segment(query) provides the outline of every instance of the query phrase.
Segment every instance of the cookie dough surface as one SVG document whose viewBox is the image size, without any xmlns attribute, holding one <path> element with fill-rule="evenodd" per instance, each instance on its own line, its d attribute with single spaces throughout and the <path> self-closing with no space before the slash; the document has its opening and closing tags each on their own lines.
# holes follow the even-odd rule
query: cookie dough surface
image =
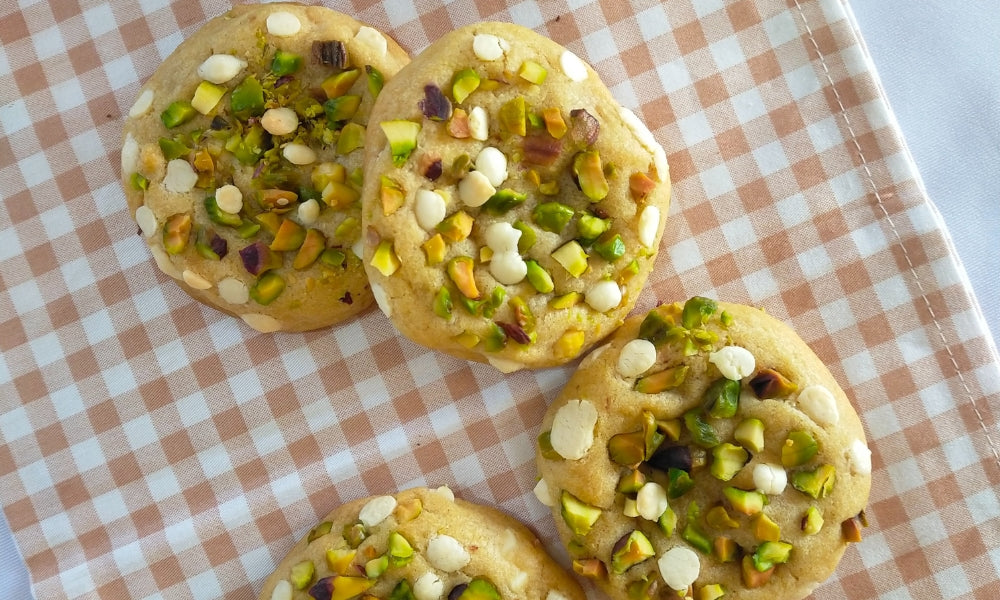
<svg viewBox="0 0 1000 600">
<path fill-rule="evenodd" d="M 506 23 L 479 23 L 450 32 L 431 45 L 387 85 L 372 113 L 366 144 L 366 180 L 362 196 L 366 267 L 379 305 L 403 334 L 419 343 L 465 359 L 490 363 L 503 371 L 557 365 L 571 360 L 619 326 L 635 301 L 654 264 L 671 194 L 665 153 L 639 118 L 616 102 L 595 71 L 562 46 L 526 28 Z"/>
<path fill-rule="evenodd" d="M 140 91 L 123 127 L 122 176 L 129 207 L 158 266 L 195 299 L 241 318 L 258 331 L 299 331 L 324 327 L 357 314 L 373 303 L 356 244 L 361 237 L 359 194 L 361 188 L 364 133 L 371 107 L 380 86 L 408 62 L 408 56 L 392 39 L 346 15 L 321 7 L 279 3 L 239 6 L 205 24 L 166 59 Z"/>
<path fill-rule="evenodd" d="M 703 598 L 791 600 L 802 598 L 833 572 L 849 541 L 858 541 L 870 487 L 871 460 L 862 425 L 851 404 L 824 364 L 790 328 L 758 309 L 695 297 L 684 304 L 664 305 L 627 321 L 609 343 L 591 352 L 548 411 L 542 423 L 537 460 L 540 479 L 535 495 L 549 506 L 576 568 L 615 599 L 666 598 L 673 590 Z"/>
<path fill-rule="evenodd" d="M 519 522 L 498 510 L 457 499 L 446 486 L 438 489 L 415 488 L 391 495 L 360 499 L 343 505 L 334 510 L 288 553 L 262 587 L 259 600 L 378 598 L 406 598 L 414 600 L 474 599 L 579 600 L 586 598 L 578 583 L 546 554 L 538 539 Z"/>
</svg>

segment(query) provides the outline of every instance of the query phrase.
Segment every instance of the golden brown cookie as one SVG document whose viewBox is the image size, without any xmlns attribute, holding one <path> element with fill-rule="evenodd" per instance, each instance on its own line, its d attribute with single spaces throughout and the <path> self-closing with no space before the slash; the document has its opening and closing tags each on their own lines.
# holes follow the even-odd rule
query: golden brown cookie
<svg viewBox="0 0 1000 600">
<path fill-rule="evenodd" d="M 545 415 L 539 439 L 537 497 L 549 506 L 578 573 L 590 577 L 614 599 L 664 598 L 676 592 L 702 599 L 798 600 L 832 574 L 849 541 L 858 541 L 870 487 L 871 458 L 859 417 L 825 365 L 790 328 L 758 309 L 695 297 L 683 304 L 664 305 L 627 321 L 610 342 L 589 355 Z"/>
<path fill-rule="evenodd" d="M 580 585 L 547 554 L 538 539 L 520 522 L 494 509 L 457 499 L 447 487 L 434 489 L 416 488 L 395 494 L 355 500 L 336 508 L 288 553 L 262 587 L 259 600 L 347 600 L 351 598 L 390 598 L 396 600 L 495 600 L 505 599 L 546 600 L 584 600 Z"/>
<path fill-rule="evenodd" d="M 465 359 L 491 363 L 502 371 L 558 365 L 572 359 L 618 327 L 634 303 L 656 259 L 671 193 L 665 153 L 642 122 L 614 99 L 595 71 L 566 48 L 528 29 L 508 23 L 481 23 L 457 29 L 438 39 L 389 83 L 373 109 L 366 144 L 366 179 L 362 196 L 366 267 L 378 304 L 401 332 L 418 343 Z"/>
<path fill-rule="evenodd" d="M 388 37 L 346 15 L 322 7 L 293 4 L 241 5 L 205 24 L 162 63 L 141 90 L 124 125 L 122 176 L 129 207 L 159 267 L 195 299 L 241 318 L 258 331 L 302 331 L 327 326 L 357 314 L 372 304 L 371 292 L 355 249 L 361 233 L 359 199 L 363 175 L 361 171 L 366 121 L 381 85 L 409 61 L 406 52 Z"/>
</svg>

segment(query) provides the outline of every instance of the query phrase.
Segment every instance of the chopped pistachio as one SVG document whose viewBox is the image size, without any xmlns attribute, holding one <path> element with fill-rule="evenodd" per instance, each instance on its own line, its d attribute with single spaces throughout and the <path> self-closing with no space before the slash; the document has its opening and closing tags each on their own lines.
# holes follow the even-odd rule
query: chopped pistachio
<svg viewBox="0 0 1000 600">
<path fill-rule="evenodd" d="M 573 533 L 577 535 L 586 535 L 596 522 L 602 512 L 600 508 L 587 504 L 566 490 L 563 490 L 561 494 L 561 512 L 563 520 Z"/>
<path fill-rule="evenodd" d="M 337 145 L 337 152 L 342 155 L 348 155 L 355 150 L 363 147 L 364 142 L 365 130 L 364 126 L 351 122 L 344 125 L 338 138 Z"/>
<path fill-rule="evenodd" d="M 703 396 L 703 403 L 709 415 L 714 418 L 730 418 L 735 416 L 738 406 L 740 391 L 740 386 L 739 382 L 722 377 L 712 382 L 706 390 Z"/>
<path fill-rule="evenodd" d="M 524 254 L 533 246 L 537 239 L 537 235 L 534 229 L 528 224 L 520 220 L 518 220 L 513 223 L 513 228 L 521 232 L 521 235 L 518 241 L 517 249 L 519 253 Z"/>
<path fill-rule="evenodd" d="M 699 525 L 700 511 L 698 504 L 693 501 L 688 504 L 687 517 L 685 527 L 681 534 L 682 538 L 695 548 L 704 554 L 711 554 L 713 546 L 712 541 L 705 533 Z"/>
<path fill-rule="evenodd" d="M 289 580 L 295 589 L 302 590 L 306 588 L 312 583 L 315 573 L 315 564 L 310 560 L 304 560 L 293 565 L 290 571 Z"/>
<path fill-rule="evenodd" d="M 564 204 L 557 202 L 545 202 L 537 205 L 532 212 L 532 218 L 536 224 L 544 230 L 555 233 L 561 233 L 572 218 L 574 214 L 574 210 L 570 207 Z"/>
<path fill-rule="evenodd" d="M 214 84 L 208 81 L 202 81 L 197 88 L 190 104 L 196 110 L 201 114 L 206 115 L 213 110 L 224 95 L 227 90 L 224 86 Z"/>
<path fill-rule="evenodd" d="M 810 461 L 818 453 L 818 444 L 812 435 L 805 431 L 790 431 L 781 449 L 781 460 L 784 467 L 790 468 L 802 465 Z"/>
<path fill-rule="evenodd" d="M 349 120 L 354 117 L 360 105 L 361 97 L 357 95 L 344 95 L 326 100 L 322 105 L 326 116 L 328 129 L 336 129 L 340 127 L 340 123 Z"/>
<path fill-rule="evenodd" d="M 296 250 L 304 243 L 306 236 L 306 230 L 295 221 L 285 218 L 281 223 L 269 248 L 273 251 L 287 251 Z"/>
<path fill-rule="evenodd" d="M 274 301 L 284 290 L 286 285 L 284 279 L 272 271 L 267 271 L 259 276 L 255 284 L 250 288 L 249 292 L 250 298 L 259 304 L 263 305 L 267 305 Z"/>
<path fill-rule="evenodd" d="M 580 277 L 588 268 L 587 254 L 577 241 L 571 240 L 553 252 L 551 256 L 571 275 L 576 278 Z"/>
<path fill-rule="evenodd" d="M 348 92 L 360 75 L 360 69 L 355 68 L 336 73 L 326 78 L 320 85 L 328 99 L 332 99 L 344 96 Z"/>
<path fill-rule="evenodd" d="M 298 54 L 277 49 L 271 63 L 271 71 L 275 74 L 280 76 L 293 74 L 300 69 L 303 63 L 303 58 Z"/>
<path fill-rule="evenodd" d="M 752 452 L 756 453 L 762 451 L 764 447 L 764 427 L 762 421 L 756 418 L 748 418 L 743 420 L 739 423 L 734 431 L 734 438 Z"/>
<path fill-rule="evenodd" d="M 467 97 L 479 87 L 481 79 L 479 75 L 474 69 L 466 68 L 456 72 L 453 78 L 452 85 L 452 95 L 457 104 L 464 102 Z"/>
<path fill-rule="evenodd" d="M 427 257 L 427 265 L 434 265 L 443 262 L 447 248 L 443 238 L 440 233 L 437 233 L 427 240 L 422 246 Z"/>
<path fill-rule="evenodd" d="M 263 114 L 265 106 L 263 89 L 260 83 L 255 76 L 249 75 L 239 84 L 234 88 L 230 96 L 231 111 L 239 118 L 245 118 L 251 116 L 259 116 Z"/>
<path fill-rule="evenodd" d="M 306 233 L 302 243 L 292 263 L 293 268 L 297 270 L 302 270 L 307 268 L 313 264 L 323 253 L 326 249 L 326 239 L 324 234 L 319 230 L 311 227 Z"/>
<path fill-rule="evenodd" d="M 175 255 L 183 252 L 187 247 L 193 223 L 191 215 L 184 213 L 172 215 L 164 224 L 163 229 L 163 242 L 164 250 L 169 254 Z"/>
<path fill-rule="evenodd" d="M 384 85 L 384 77 L 380 71 L 374 67 L 366 64 L 367 85 L 370 95 L 374 98 L 378 97 Z"/>
<path fill-rule="evenodd" d="M 815 499 L 825 498 L 833 489 L 836 477 L 836 468 L 828 464 L 824 464 L 813 470 L 796 472 L 791 475 L 790 482 L 795 489 Z"/>
<path fill-rule="evenodd" d="M 682 323 L 685 328 L 692 329 L 702 326 L 716 311 L 718 306 L 715 301 L 708 298 L 696 296 L 686 301 L 683 308 L 682 315 Z"/>
<path fill-rule="evenodd" d="M 465 297 L 471 299 L 476 299 L 480 297 L 480 293 L 477 288 L 474 276 L 474 261 L 471 257 L 465 256 L 459 256 L 450 260 L 447 266 L 447 272 L 450 278 L 456 285 Z"/>
<path fill-rule="evenodd" d="M 750 458 L 749 454 L 744 448 L 725 442 L 714 447 L 712 450 L 713 461 L 710 470 L 711 474 L 718 479 L 724 481 L 728 481 L 734 477 L 746 464 Z"/>
<path fill-rule="evenodd" d="M 613 262 L 624 256 L 626 249 L 624 242 L 620 234 L 616 233 L 611 236 L 609 232 L 597 240 L 593 247 L 594 251 L 605 260 L 609 262 Z"/>
<path fill-rule="evenodd" d="M 603 170 L 599 153 L 595 149 L 576 154 L 573 164 L 573 171 L 585 196 L 593 202 L 598 202 L 604 199 L 609 193 L 609 186 Z"/>
<path fill-rule="evenodd" d="M 543 66 L 535 61 L 531 60 L 525 60 L 520 67 L 517 74 L 524 80 L 537 85 L 542 85 L 546 79 L 547 73 L 547 69 Z"/>
<path fill-rule="evenodd" d="M 523 96 L 517 96 L 503 104 L 497 113 L 501 131 L 508 135 L 514 135 L 525 136 L 527 133 L 527 121 L 525 100 Z"/>
<path fill-rule="evenodd" d="M 526 260 L 527 272 L 527 278 L 535 290 L 541 293 L 548 293 L 552 292 L 554 288 L 554 284 L 550 274 L 533 259 Z"/>
<path fill-rule="evenodd" d="M 406 120 L 381 121 L 380 125 L 389 143 L 394 166 L 402 166 L 416 147 L 419 133 L 421 129 L 420 123 Z"/>
<path fill-rule="evenodd" d="M 393 244 L 391 240 L 382 240 L 377 247 L 372 257 L 370 264 L 386 277 L 390 276 L 396 272 L 401 265 L 401 263 L 393 248 Z"/>
<path fill-rule="evenodd" d="M 188 122 L 195 117 L 198 113 L 191 103 L 185 100 L 178 100 L 171 103 L 161 114 L 161 120 L 168 129 L 175 128 Z"/>
</svg>

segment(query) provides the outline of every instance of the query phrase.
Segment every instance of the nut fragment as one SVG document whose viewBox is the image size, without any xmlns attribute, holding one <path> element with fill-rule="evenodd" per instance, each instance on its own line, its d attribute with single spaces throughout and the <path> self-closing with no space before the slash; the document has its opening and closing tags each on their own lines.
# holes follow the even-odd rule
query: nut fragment
<svg viewBox="0 0 1000 600">
<path fill-rule="evenodd" d="M 273 135 L 284 135 L 292 133 L 297 129 L 299 123 L 297 115 L 293 109 L 286 107 L 279 107 L 266 110 L 260 120 L 261 125 L 265 130 Z"/>
<path fill-rule="evenodd" d="M 767 368 L 760 370 L 757 375 L 752 378 L 749 385 L 759 399 L 768 399 L 787 396 L 797 390 L 797 385 L 789 380 L 779 372 L 773 369 Z"/>
<path fill-rule="evenodd" d="M 271 600 L 292 600 L 293 596 L 293 585 L 288 581 L 283 579 L 278 581 L 272 591 Z"/>
<path fill-rule="evenodd" d="M 557 502 L 544 478 L 539 480 L 533 489 L 533 492 L 536 497 L 543 505 L 551 507 L 555 506 Z"/>
<path fill-rule="evenodd" d="M 194 289 L 203 290 L 209 289 L 212 287 L 212 283 L 202 276 L 190 270 L 184 270 L 182 273 L 182 278 L 185 283 Z"/>
<path fill-rule="evenodd" d="M 640 243 L 647 248 L 652 248 L 656 240 L 656 234 L 659 228 L 660 220 L 660 212 L 659 208 L 653 205 L 647 205 L 640 214 L 638 228 L 638 235 Z"/>
<path fill-rule="evenodd" d="M 244 304 L 248 302 L 249 298 L 249 290 L 247 285 L 243 282 L 235 278 L 230 277 L 222 280 L 218 283 L 218 291 L 223 300 L 230 304 Z"/>
<path fill-rule="evenodd" d="M 148 238 L 153 236 L 157 232 L 158 226 L 157 220 L 153 211 L 144 205 L 136 209 L 135 217 L 136 221 L 145 237 Z"/>
<path fill-rule="evenodd" d="M 656 347 L 650 342 L 643 339 L 636 339 L 627 343 L 622 349 L 617 362 L 617 371 L 621 376 L 626 378 L 635 377 L 641 374 L 650 368 L 656 362 Z"/>
<path fill-rule="evenodd" d="M 243 209 L 243 195 L 239 188 L 234 185 L 228 184 L 216 189 L 215 196 L 217 207 L 228 214 L 237 214 Z"/>
<path fill-rule="evenodd" d="M 283 147 L 282 152 L 283 157 L 291 163 L 295 165 L 306 165 L 314 163 L 317 159 L 317 154 L 312 148 L 304 144 L 296 143 L 289 143 Z"/>
<path fill-rule="evenodd" d="M 569 401 L 557 410 L 553 421 L 550 439 L 554 450 L 565 458 L 573 460 L 582 458 L 590 448 L 594 440 L 594 428 L 597 422 L 598 414 L 596 409 L 592 403 L 586 400 L 574 400 Z"/>
<path fill-rule="evenodd" d="M 241 315 L 241 319 L 258 332 L 265 333 L 270 333 L 282 330 L 281 322 L 269 315 L 254 313 Z"/>
<path fill-rule="evenodd" d="M 152 103 L 154 98 L 154 93 L 151 89 L 146 89 L 139 95 L 132 106 L 129 111 L 128 116 L 132 118 L 142 116 L 148 113 L 152 107 Z"/>
</svg>

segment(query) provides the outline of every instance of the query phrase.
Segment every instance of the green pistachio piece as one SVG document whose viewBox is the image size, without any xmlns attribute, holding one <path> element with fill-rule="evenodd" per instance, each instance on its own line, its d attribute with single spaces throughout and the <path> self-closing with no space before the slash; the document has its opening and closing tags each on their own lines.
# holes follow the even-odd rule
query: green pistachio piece
<svg viewBox="0 0 1000 600">
<path fill-rule="evenodd" d="M 723 495 L 729 502 L 734 509 L 743 514 L 751 516 L 760 513 L 768 502 L 766 496 L 762 493 L 755 490 L 748 491 L 730 486 L 723 489 Z"/>
<path fill-rule="evenodd" d="M 634 388 L 637 392 L 648 394 L 660 393 L 677 387 L 681 385 L 686 377 L 689 369 L 689 365 L 677 365 L 641 378 L 636 381 Z"/>
<path fill-rule="evenodd" d="M 421 127 L 420 123 L 406 120 L 381 121 L 380 125 L 389 143 L 393 164 L 398 167 L 403 165 L 417 146 L 417 140 Z"/>
<path fill-rule="evenodd" d="M 760 541 L 779 541 L 781 536 L 779 525 L 772 520 L 769 516 L 762 512 L 753 517 L 751 524 L 752 530 L 756 539 Z"/>
<path fill-rule="evenodd" d="M 364 567 L 366 577 L 370 579 L 376 579 L 382 575 L 389 567 L 389 556 L 384 554 L 382 555 L 371 559 L 366 562 Z"/>
<path fill-rule="evenodd" d="M 531 60 L 525 60 L 522 64 L 518 71 L 519 76 L 526 81 L 533 84 L 540 85 L 545 81 L 547 74 L 547 69 L 543 66 L 535 61 Z"/>
<path fill-rule="evenodd" d="M 474 577 L 460 594 L 454 600 L 501 600 L 501 596 L 495 585 L 487 579 L 483 577 Z"/>
<path fill-rule="evenodd" d="M 740 391 L 740 383 L 723 377 L 712 382 L 706 390 L 703 396 L 703 403 L 709 415 L 714 418 L 730 418 L 735 416 L 738 406 Z"/>
<path fill-rule="evenodd" d="M 684 423 L 695 444 L 707 449 L 711 448 L 720 443 L 716 432 L 712 426 L 703 419 L 701 413 L 697 411 L 688 411 L 684 416 Z"/>
<path fill-rule="evenodd" d="M 456 103 L 461 103 L 473 92 L 479 87 L 481 80 L 480 76 L 474 69 L 466 68 L 456 72 L 453 78 L 452 87 L 452 95 Z"/>
<path fill-rule="evenodd" d="M 272 251 L 288 251 L 297 250 L 304 243 L 306 236 L 306 229 L 291 219 L 285 219 L 282 220 L 273 240 L 269 246 Z"/>
<path fill-rule="evenodd" d="M 546 202 L 536 205 L 532 213 L 532 218 L 535 223 L 544 230 L 555 233 L 561 233 L 574 215 L 575 211 L 570 207 L 564 204 L 557 202 Z"/>
<path fill-rule="evenodd" d="M 299 70 L 303 64 L 303 60 L 301 56 L 297 54 L 277 49 L 271 63 L 271 71 L 275 74 L 280 76 L 285 75 L 289 75 Z"/>
<path fill-rule="evenodd" d="M 791 468 L 802 465 L 810 461 L 818 453 L 818 444 L 812 435 L 805 431 L 790 431 L 781 449 L 781 460 L 784 467 Z"/>
<path fill-rule="evenodd" d="M 616 488 L 616 491 L 625 495 L 634 496 L 642 487 L 647 481 L 646 475 L 636 467 L 622 475 Z"/>
<path fill-rule="evenodd" d="M 554 284 L 550 274 L 533 259 L 526 260 L 527 272 L 527 279 L 534 289 L 540 293 L 548 293 L 552 292 L 554 288 Z"/>
<path fill-rule="evenodd" d="M 178 100 L 171 103 L 161 114 L 161 119 L 165 127 L 169 129 L 185 124 L 195 117 L 198 113 L 191 103 L 185 100 Z"/>
<path fill-rule="evenodd" d="M 757 453 L 761 452 L 764 447 L 764 427 L 762 421 L 756 418 L 748 418 L 743 420 L 739 423 L 734 431 L 734 438 L 752 452 Z"/>
<path fill-rule="evenodd" d="M 239 227 L 243 222 L 241 217 L 237 214 L 228 213 L 219 209 L 215 196 L 207 196 L 203 203 L 210 220 L 214 223 L 225 226 L 234 227 Z"/>
<path fill-rule="evenodd" d="M 184 157 L 190 153 L 191 149 L 181 141 L 175 139 L 165 138 L 159 138 L 159 146 L 164 156 L 164 159 L 168 161 L 179 158 Z"/>
<path fill-rule="evenodd" d="M 582 214 L 577 224 L 578 238 L 583 245 L 590 245 L 600 236 L 611 227 L 611 219 L 604 219 L 588 214 Z"/>
<path fill-rule="evenodd" d="M 551 255 L 567 272 L 575 278 L 579 277 L 588 269 L 588 255 L 576 240 L 571 240 L 553 252 Z"/>
<path fill-rule="evenodd" d="M 809 506 L 801 521 L 801 529 L 804 535 L 815 535 L 823 528 L 824 520 L 821 512 L 816 506 Z"/>
<path fill-rule="evenodd" d="M 458 256 L 450 260 L 447 266 L 447 272 L 449 277 L 455 284 L 465 297 L 471 299 L 477 299 L 481 296 L 477 287 L 474 275 L 474 261 L 471 257 L 465 256 Z"/>
<path fill-rule="evenodd" d="M 624 256 L 626 249 L 624 242 L 620 234 L 615 233 L 614 235 L 604 234 L 593 246 L 594 251 L 608 262 L 613 262 Z"/>
<path fill-rule="evenodd" d="M 498 215 L 504 214 L 523 203 L 526 199 L 528 195 L 506 188 L 498 191 L 483 204 L 482 209 L 491 214 Z"/>
<path fill-rule="evenodd" d="M 334 248 L 328 248 L 321 253 L 319 259 L 322 264 L 332 267 L 342 267 L 346 260 L 346 254 L 341 250 Z"/>
<path fill-rule="evenodd" d="M 417 600 L 407 579 L 404 578 L 399 581 L 391 591 L 388 597 L 388 600 Z"/>
<path fill-rule="evenodd" d="M 345 95 L 350 89 L 360 76 L 360 69 L 349 69 L 332 75 L 326 78 L 320 85 L 328 99 L 334 99 Z"/>
<path fill-rule="evenodd" d="M 206 115 L 213 110 L 225 94 L 228 89 L 223 86 L 214 84 L 208 81 L 202 81 L 198 86 L 191 101 L 191 106 L 201 114 Z"/>
<path fill-rule="evenodd" d="M 552 447 L 551 440 L 551 430 L 547 430 L 539 434 L 537 441 L 539 452 L 542 457 L 551 460 L 561 461 L 564 458 Z"/>
<path fill-rule="evenodd" d="M 337 129 L 341 123 L 354 117 L 360 105 L 361 97 L 357 95 L 344 95 L 326 100 L 323 104 L 323 106 L 327 121 L 327 127 L 331 129 Z"/>
<path fill-rule="evenodd" d="M 352 548 L 357 548 L 368 536 L 368 531 L 366 527 L 362 522 L 358 521 L 359 522 L 345 524 L 342 534 L 348 544 Z"/>
<path fill-rule="evenodd" d="M 337 152 L 342 155 L 348 155 L 355 150 L 363 147 L 364 141 L 364 137 L 366 132 L 365 127 L 357 123 L 351 122 L 344 125 L 337 140 Z"/>
<path fill-rule="evenodd" d="M 688 506 L 685 527 L 680 536 L 696 549 L 704 554 L 711 554 L 713 546 L 712 541 L 699 526 L 700 512 L 697 502 L 691 501 Z"/>
<path fill-rule="evenodd" d="M 787 563 L 790 558 L 793 547 L 790 543 L 778 541 L 774 542 L 769 541 L 761 544 L 752 555 L 753 565 L 758 572 L 766 571 L 776 565 L 779 564 Z"/>
<path fill-rule="evenodd" d="M 657 523 L 663 533 L 668 537 L 672 536 L 677 524 L 677 518 L 676 514 L 669 505 L 662 515 L 658 519 Z"/>
<path fill-rule="evenodd" d="M 576 177 L 582 191 L 587 198 L 593 202 L 598 202 L 604 199 L 609 193 L 609 186 L 601 162 L 599 153 L 595 150 L 589 150 L 577 154 L 574 159 L 573 166 L 573 172 Z"/>
<path fill-rule="evenodd" d="M 414 555 L 414 550 L 411 544 L 404 536 L 397 532 L 392 532 L 388 539 L 388 556 L 393 567 L 397 567 L 402 566 L 410 562 Z"/>
<path fill-rule="evenodd" d="M 602 513 L 600 508 L 587 504 L 566 490 L 563 490 L 561 494 L 561 514 L 565 523 L 574 534 L 583 536 L 588 533 Z"/>
<path fill-rule="evenodd" d="M 610 566 L 613 573 L 620 575 L 632 567 L 654 556 L 655 550 L 651 542 L 641 531 L 633 530 L 618 540 L 614 545 L 612 551 L 612 557 Z"/>
<path fill-rule="evenodd" d="M 503 104 L 498 112 L 498 119 L 501 132 L 507 135 L 518 135 L 524 137 L 527 133 L 527 116 L 525 100 L 523 96 L 518 96 Z"/>
<path fill-rule="evenodd" d="M 236 228 L 236 232 L 239 238 L 244 240 L 252 238 L 257 235 L 261 228 L 260 224 L 243 218 L 240 225 Z"/>
<path fill-rule="evenodd" d="M 759 399 L 768 399 L 788 396 L 798 390 L 797 385 L 789 380 L 783 375 L 774 369 L 766 368 L 761 370 L 750 380 L 749 385 Z"/>
<path fill-rule="evenodd" d="M 790 482 L 795 489 L 815 499 L 820 499 L 826 497 L 833 489 L 836 477 L 836 468 L 828 464 L 824 464 L 814 470 L 796 472 L 791 475 Z"/>
<path fill-rule="evenodd" d="M 306 231 L 305 235 L 292 264 L 293 268 L 297 270 L 302 270 L 307 268 L 313 264 L 326 250 L 326 239 L 324 234 L 319 229 L 311 228 Z"/>
<path fill-rule="evenodd" d="M 715 446 L 712 450 L 713 461 L 710 470 L 713 476 L 722 481 L 728 481 L 734 477 L 746 464 L 750 460 L 750 455 L 744 448 L 726 442 Z"/>
<path fill-rule="evenodd" d="M 315 564 L 310 560 L 304 560 L 293 565 L 290 571 L 289 580 L 295 589 L 300 590 L 306 589 L 312 582 L 315 574 Z"/>
<path fill-rule="evenodd" d="M 239 118 L 244 119 L 250 116 L 259 116 L 263 114 L 265 108 L 263 88 L 255 76 L 249 75 L 234 88 L 230 96 L 230 103 L 232 112 Z"/>
<path fill-rule="evenodd" d="M 162 236 L 164 248 L 167 253 L 174 255 L 182 253 L 187 247 L 193 223 L 191 215 L 184 213 L 172 215 L 164 224 Z"/>
<path fill-rule="evenodd" d="M 535 243 L 537 239 L 537 235 L 534 229 L 529 225 L 521 220 L 517 220 L 511 225 L 521 233 L 518 243 L 518 252 L 522 254 L 526 253 Z"/>
<path fill-rule="evenodd" d="M 695 296 L 686 301 L 682 311 L 682 323 L 685 328 L 692 329 L 702 326 L 716 311 L 718 306 L 715 301 L 708 298 Z"/>
<path fill-rule="evenodd" d="M 380 71 L 374 67 L 366 64 L 367 85 L 370 95 L 374 98 L 378 97 L 384 85 L 384 77 Z"/>
<path fill-rule="evenodd" d="M 311 543 L 315 540 L 328 534 L 332 529 L 333 522 L 328 521 L 323 521 L 313 528 L 308 535 L 307 539 L 307 543 Z"/>
<path fill-rule="evenodd" d="M 707 524 L 714 529 L 727 529 L 738 528 L 740 524 L 729 515 L 724 506 L 718 505 L 709 510 L 706 514 L 705 519 Z"/>
<path fill-rule="evenodd" d="M 669 497 L 673 499 L 679 498 L 694 488 L 694 482 L 687 471 L 673 467 L 668 468 L 668 481 L 667 492 Z"/>
<path fill-rule="evenodd" d="M 718 536 L 713 541 L 713 554 L 722 563 L 732 562 L 736 561 L 739 555 L 739 547 L 733 539 L 723 536 Z M 721 592 L 719 595 L 710 595 L 706 597 L 713 599 L 722 596 Z M 698 599 L 701 600 L 707 596 L 703 593 Z M 712 586 L 706 586 L 703 591 L 710 588 Z M 716 583 L 715 587 L 721 589 Z"/>
<path fill-rule="evenodd" d="M 382 240 L 377 247 L 370 262 L 371 266 L 375 267 L 382 275 L 388 277 L 395 273 L 401 265 L 400 261 L 394 250 L 393 244 L 391 240 Z"/>
<path fill-rule="evenodd" d="M 279 275 L 272 271 L 267 271 L 259 276 L 255 284 L 251 287 L 249 292 L 250 298 L 259 304 L 263 305 L 267 305 L 271 303 L 284 291 L 286 284 L 284 280 Z"/>
<path fill-rule="evenodd" d="M 571 308 L 583 300 L 583 295 L 578 292 L 569 292 L 567 293 L 553 298 L 549 303 L 550 308 L 557 310 Z"/>
<path fill-rule="evenodd" d="M 506 346 L 507 340 L 507 336 L 505 330 L 495 323 L 491 322 L 488 328 L 485 336 L 483 340 L 484 348 L 487 352 L 496 352 L 501 350 Z"/>
<path fill-rule="evenodd" d="M 645 448 L 645 439 L 642 431 L 636 431 L 627 433 L 620 433 L 611 437 L 608 442 L 608 451 L 610 459 L 615 463 L 624 466 L 636 468 L 646 457 Z"/>
<path fill-rule="evenodd" d="M 451 318 L 452 314 L 453 304 L 451 300 L 451 295 L 446 286 L 441 286 L 435 296 L 433 303 L 433 312 L 439 317 L 447 320 Z"/>
</svg>

